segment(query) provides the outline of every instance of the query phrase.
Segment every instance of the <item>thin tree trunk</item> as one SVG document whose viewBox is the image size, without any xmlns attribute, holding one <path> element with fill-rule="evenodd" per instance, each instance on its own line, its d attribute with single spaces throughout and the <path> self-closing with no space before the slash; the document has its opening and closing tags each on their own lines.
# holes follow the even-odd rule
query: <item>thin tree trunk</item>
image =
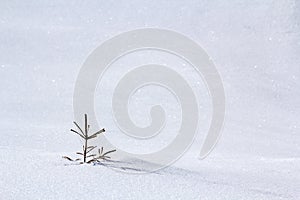
<svg viewBox="0 0 300 200">
<path fill-rule="evenodd" d="M 86 136 L 84 148 L 84 163 L 86 163 L 87 152 L 87 148 L 88 136 L 88 129 L 87 118 L 87 114 L 85 114 L 85 136 Z"/>
</svg>

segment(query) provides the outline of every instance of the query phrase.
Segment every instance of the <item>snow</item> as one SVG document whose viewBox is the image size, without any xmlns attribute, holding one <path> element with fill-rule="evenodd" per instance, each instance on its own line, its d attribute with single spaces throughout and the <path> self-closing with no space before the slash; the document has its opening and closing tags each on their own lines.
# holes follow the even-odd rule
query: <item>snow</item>
<svg viewBox="0 0 300 200">
<path fill-rule="evenodd" d="M 0 132 L 0 199 L 196 199 L 281 199 L 298 200 L 300 195 L 300 125 L 299 121 L 300 105 L 300 69 L 299 65 L 300 41 L 299 21 L 300 17 L 300 5 L 298 1 L 220 1 L 168 1 L 129 1 L 79 2 L 46 1 L 40 2 L 4 1 L 0 2 Z M 101 127 L 106 127 L 106 137 L 120 149 L 138 153 L 156 151 L 171 141 L 180 121 L 180 114 L 176 100 L 169 92 L 161 88 L 149 87 L 142 88 L 135 94 L 130 102 L 130 112 L 132 119 L 137 125 L 144 126 L 149 123 L 148 111 L 150 106 L 159 102 L 164 106 L 168 115 L 166 129 L 159 138 L 141 142 L 125 136 L 119 130 L 113 120 L 110 104 L 113 88 L 117 83 L 119 77 L 134 66 L 155 62 L 169 66 L 180 72 L 192 87 L 199 102 L 201 128 L 197 137 L 188 152 L 174 164 L 156 172 L 146 173 L 149 163 L 133 160 L 123 161 L 101 165 L 74 165 L 61 157 L 74 155 L 81 148 L 81 140 L 68 131 L 72 127 L 73 113 L 72 100 L 75 82 L 81 66 L 89 54 L 100 44 L 111 37 L 123 32 L 144 27 L 165 28 L 179 32 L 198 42 L 207 52 L 215 64 L 223 80 L 226 94 L 226 119 L 221 138 L 213 152 L 204 161 L 197 158 L 209 124 L 211 113 L 211 103 L 203 81 L 188 64 L 177 58 L 151 51 L 147 51 L 128 56 L 112 65 L 98 86 L 95 97 L 96 103 L 96 113 Z"/>
</svg>

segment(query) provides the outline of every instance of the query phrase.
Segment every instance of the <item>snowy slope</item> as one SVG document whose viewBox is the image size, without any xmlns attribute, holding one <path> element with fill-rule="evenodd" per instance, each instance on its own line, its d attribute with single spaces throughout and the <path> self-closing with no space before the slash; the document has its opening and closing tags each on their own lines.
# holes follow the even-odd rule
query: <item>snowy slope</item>
<svg viewBox="0 0 300 200">
<path fill-rule="evenodd" d="M 231 199 L 298 199 L 300 195 L 300 125 L 299 121 L 300 79 L 299 55 L 300 51 L 300 3 L 296 1 L 227 1 L 174 1 L 170 2 L 150 1 L 123 1 L 113 2 L 109 1 L 84 3 L 77 1 L 65 3 L 61 1 L 46 1 L 38 3 L 18 1 L 0 1 L 0 7 L 0 178 L 0 199 Z M 71 155 L 80 148 L 80 140 L 68 131 L 72 127 L 73 113 L 72 103 L 74 85 L 81 66 L 89 54 L 100 44 L 111 37 L 125 31 L 144 27 L 166 28 L 182 33 L 199 43 L 212 58 L 223 80 L 227 99 L 226 121 L 220 141 L 210 156 L 203 160 L 197 159 L 210 119 L 210 101 L 202 81 L 189 66 L 182 67 L 182 63 L 174 58 L 152 52 L 145 52 L 126 58 L 112 66 L 97 89 L 96 100 L 97 116 L 101 125 L 108 130 L 107 136 L 113 144 L 125 150 L 135 152 L 147 152 L 154 148 L 160 148 L 169 142 L 173 132 L 178 126 L 178 106 L 172 96 L 164 90 L 146 88 L 130 103 L 132 118 L 137 124 L 142 126 L 149 123 L 148 104 L 160 101 L 169 112 L 171 121 L 165 132 L 166 138 L 159 143 L 155 140 L 143 144 L 124 137 L 113 122 L 109 101 L 116 76 L 138 64 L 155 61 L 172 65 L 175 70 L 182 70 L 183 75 L 191 84 L 202 107 L 200 119 L 203 124 L 195 141 L 187 153 L 173 165 L 155 173 L 140 175 L 123 173 L 104 166 L 83 166 L 71 165 L 60 157 L 64 155 Z M 118 163 L 113 165 L 120 168 L 125 163 Z M 156 94 L 157 99 L 144 96 Z M 135 167 L 134 161 L 129 163 L 129 167 Z"/>
</svg>

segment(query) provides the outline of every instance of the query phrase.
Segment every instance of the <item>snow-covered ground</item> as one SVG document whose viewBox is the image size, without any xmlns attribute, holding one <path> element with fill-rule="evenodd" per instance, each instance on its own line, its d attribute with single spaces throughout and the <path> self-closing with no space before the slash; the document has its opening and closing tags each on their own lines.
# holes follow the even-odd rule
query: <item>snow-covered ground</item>
<svg viewBox="0 0 300 200">
<path fill-rule="evenodd" d="M 0 169 L 0 199 L 182 199 L 281 199 L 298 200 L 300 195 L 300 66 L 300 1 L 221 1 L 135 1 L 102 1 L 79 2 L 45 1 L 41 2 L 7 1 L 0 1 Z M 204 161 L 197 158 L 209 124 L 211 110 L 209 97 L 203 83 L 190 66 L 185 65 L 171 56 L 149 52 L 139 53 L 134 56 L 130 56 L 111 66 L 96 91 L 96 112 L 100 125 L 106 128 L 108 139 L 119 148 L 136 153 L 147 152 L 161 148 L 169 142 L 180 121 L 178 106 L 171 94 L 160 88 L 146 88 L 134 96 L 130 109 L 133 121 L 142 126 L 149 123 L 148 109 L 151 104 L 159 102 L 167 107 L 170 123 L 166 125 L 165 137 L 147 142 L 135 141 L 123 135 L 118 129 L 111 115 L 110 99 L 116 77 L 137 64 L 155 62 L 171 65 L 175 70 L 179 70 L 193 88 L 200 103 L 200 118 L 201 126 L 197 137 L 188 152 L 173 165 L 153 173 L 137 174 L 123 171 L 145 170 L 150 163 L 137 164 L 134 160 L 110 163 L 106 165 L 73 165 L 60 157 L 67 155 L 73 156 L 75 151 L 80 150 L 81 141 L 68 130 L 73 127 L 73 89 L 81 66 L 89 54 L 102 42 L 122 32 L 144 27 L 164 28 L 179 32 L 193 39 L 203 47 L 212 58 L 223 80 L 226 94 L 226 119 L 221 138 L 213 152 Z"/>
</svg>

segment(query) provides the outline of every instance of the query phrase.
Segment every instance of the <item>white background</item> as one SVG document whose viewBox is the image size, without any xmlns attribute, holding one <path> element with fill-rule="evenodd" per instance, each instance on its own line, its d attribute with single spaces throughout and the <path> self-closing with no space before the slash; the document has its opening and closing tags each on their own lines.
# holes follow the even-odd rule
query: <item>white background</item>
<svg viewBox="0 0 300 200">
<path fill-rule="evenodd" d="M 0 1 L 0 181 L 0 199 L 7 199 L 186 199 L 295 199 L 299 198 L 300 166 L 300 125 L 299 121 L 300 81 L 300 5 L 299 1 L 202 1 L 137 1 L 99 1 L 79 2 L 45 1 L 41 2 L 7 1 Z M 223 80 L 227 101 L 226 120 L 221 139 L 212 154 L 203 161 L 197 159 L 210 115 L 210 103 L 200 76 L 196 78 L 190 67 L 172 58 L 164 60 L 161 54 L 147 61 L 173 65 L 175 70 L 182 70 L 183 76 L 189 80 L 202 107 L 200 115 L 203 125 L 195 142 L 187 154 L 173 166 L 155 174 L 141 175 L 130 175 L 116 172 L 102 166 L 64 166 L 69 163 L 61 159 L 61 155 L 71 155 L 81 148 L 80 140 L 69 132 L 73 121 L 72 98 L 74 85 L 81 66 L 89 54 L 102 42 L 122 32 L 145 27 L 163 28 L 173 30 L 188 36 L 205 49 L 214 62 Z M 107 87 L 117 83 L 109 84 L 120 67 L 124 70 L 146 60 L 147 54 L 135 56 L 137 60 L 124 59 L 122 64 L 115 64 L 98 88 L 96 98 L 100 103 L 95 106 L 100 125 L 106 127 L 108 137 L 120 147 L 137 152 L 147 152 L 158 144 L 158 148 L 165 144 L 168 138 L 160 144 L 153 142 L 149 148 L 137 142 L 130 146 L 128 141 L 121 136 L 111 118 L 109 95 L 101 101 L 102 94 L 109 94 L 114 89 Z M 144 125 L 148 122 L 147 110 L 143 103 L 152 103 L 160 100 L 170 111 L 170 125 L 165 134 L 172 137 L 171 130 L 175 129 L 178 115 L 176 102 L 169 93 L 163 90 L 153 90 L 138 94 L 131 104 L 132 118 L 137 124 Z M 142 99 L 144 95 L 151 92 L 161 96 L 155 99 Z M 167 104 L 163 102 L 175 102 Z"/>
</svg>

